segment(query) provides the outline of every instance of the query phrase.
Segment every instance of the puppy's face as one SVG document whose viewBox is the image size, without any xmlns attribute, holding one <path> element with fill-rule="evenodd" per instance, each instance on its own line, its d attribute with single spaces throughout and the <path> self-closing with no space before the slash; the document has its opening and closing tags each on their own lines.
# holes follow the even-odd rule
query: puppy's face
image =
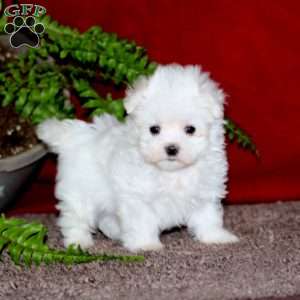
<svg viewBox="0 0 300 300">
<path fill-rule="evenodd" d="M 145 124 L 139 124 L 139 143 L 140 151 L 146 162 L 150 163 L 163 170 L 172 171 L 186 167 L 194 164 L 203 153 L 205 153 L 208 143 L 208 138 L 207 134 L 208 128 L 205 124 L 201 123 L 198 118 L 175 118 L 166 120 L 153 117 Z"/>
<path fill-rule="evenodd" d="M 127 96 L 125 100 L 125 106 L 135 125 L 137 130 L 139 150 L 146 162 L 150 163 L 163 170 L 172 171 L 190 166 L 197 162 L 199 158 L 205 154 L 208 148 L 210 137 L 210 128 L 212 123 L 223 118 L 223 94 L 209 77 L 206 73 L 201 73 L 200 68 L 192 66 L 183 67 L 178 65 L 171 65 L 167 66 L 160 66 L 150 78 L 141 78 L 136 82 L 132 88 L 127 91 Z"/>
</svg>

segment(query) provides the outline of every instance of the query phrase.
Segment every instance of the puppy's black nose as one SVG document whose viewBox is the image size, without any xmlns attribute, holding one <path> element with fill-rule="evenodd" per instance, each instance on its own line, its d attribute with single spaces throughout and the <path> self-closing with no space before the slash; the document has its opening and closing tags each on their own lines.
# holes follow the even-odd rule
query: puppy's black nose
<svg viewBox="0 0 300 300">
<path fill-rule="evenodd" d="M 179 151 L 179 147 L 173 144 L 170 145 L 166 147 L 165 146 L 165 150 L 168 156 L 175 156 L 177 155 Z"/>
</svg>

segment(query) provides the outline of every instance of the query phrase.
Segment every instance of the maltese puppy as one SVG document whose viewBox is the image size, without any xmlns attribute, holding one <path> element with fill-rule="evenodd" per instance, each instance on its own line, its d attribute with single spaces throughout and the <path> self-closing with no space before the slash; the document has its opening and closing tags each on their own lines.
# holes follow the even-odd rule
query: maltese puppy
<svg viewBox="0 0 300 300">
<path fill-rule="evenodd" d="M 93 123 L 88 123 L 78 120 L 63 120 L 49 119 L 37 127 L 38 137 L 50 146 L 53 152 L 58 153 L 58 170 L 55 194 L 60 201 L 57 207 L 60 211 L 58 223 L 63 234 L 65 246 L 76 244 L 85 249 L 93 244 L 92 233 L 98 228 L 109 238 L 120 241 L 130 251 L 147 250 L 154 250 L 162 248 L 159 236 L 162 231 L 176 226 L 185 225 L 195 239 L 204 243 L 226 243 L 235 242 L 239 239 L 223 227 L 223 211 L 220 200 L 226 195 L 227 163 L 224 148 L 223 110 L 224 94 L 212 80 L 197 66 L 182 66 L 173 64 L 159 67 L 151 77 L 141 77 L 127 90 L 124 105 L 129 115 L 124 123 L 118 122 L 113 116 L 103 115 L 94 119 Z"/>
</svg>

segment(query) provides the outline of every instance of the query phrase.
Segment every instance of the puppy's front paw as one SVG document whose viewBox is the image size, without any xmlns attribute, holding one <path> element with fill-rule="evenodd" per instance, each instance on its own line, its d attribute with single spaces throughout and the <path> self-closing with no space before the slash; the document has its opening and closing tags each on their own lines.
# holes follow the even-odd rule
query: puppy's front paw
<svg viewBox="0 0 300 300">
<path fill-rule="evenodd" d="M 239 241 L 238 237 L 233 234 L 225 229 L 223 228 L 216 228 L 216 229 L 203 233 L 198 237 L 197 238 L 197 239 L 206 244 L 217 244 L 234 243 Z"/>
<path fill-rule="evenodd" d="M 164 247 L 164 245 L 160 242 L 156 243 L 152 243 L 146 244 L 141 246 L 140 249 L 142 251 L 158 251 L 163 249 Z"/>
<path fill-rule="evenodd" d="M 78 231 L 78 233 L 68 236 L 64 238 L 64 245 L 66 248 L 71 245 L 80 246 L 82 250 L 83 249 L 86 249 L 92 246 L 93 246 L 94 242 L 92 237 L 90 233 L 84 233 L 86 234 L 80 233 Z"/>
<path fill-rule="evenodd" d="M 156 241 L 144 243 L 132 242 L 127 241 L 125 242 L 124 243 L 124 247 L 131 251 L 131 252 L 146 251 L 158 251 L 163 249 L 164 248 L 163 244 L 159 241 Z"/>
</svg>

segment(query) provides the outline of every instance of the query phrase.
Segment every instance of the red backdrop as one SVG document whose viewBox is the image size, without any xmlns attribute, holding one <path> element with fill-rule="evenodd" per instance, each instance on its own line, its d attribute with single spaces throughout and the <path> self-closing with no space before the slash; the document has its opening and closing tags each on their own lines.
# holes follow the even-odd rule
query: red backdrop
<svg viewBox="0 0 300 300">
<path fill-rule="evenodd" d="M 106 0 L 62 1 L 33 1 L 45 6 L 49 14 L 63 24 L 75 26 L 84 31 L 91 25 L 99 25 L 106 31 L 115 32 L 121 37 L 136 40 L 138 44 L 147 48 L 150 56 L 153 60 L 162 63 L 177 62 L 183 64 L 198 64 L 211 73 L 213 78 L 219 82 L 228 95 L 227 115 L 231 117 L 252 135 L 260 152 L 261 160 L 257 161 L 252 155 L 232 145 L 228 147 L 230 166 L 228 203 L 265 202 L 300 199 L 300 144 L 299 129 L 300 98 L 299 94 L 300 48 L 300 2 L 296 0 L 211 0 L 207 1 L 197 0 L 128 0 L 120 1 Z M 49 159 L 36 182 L 21 198 L 13 212 L 33 211 L 40 212 L 53 210 L 54 205 L 53 190 L 55 167 L 55 161 Z"/>
</svg>

